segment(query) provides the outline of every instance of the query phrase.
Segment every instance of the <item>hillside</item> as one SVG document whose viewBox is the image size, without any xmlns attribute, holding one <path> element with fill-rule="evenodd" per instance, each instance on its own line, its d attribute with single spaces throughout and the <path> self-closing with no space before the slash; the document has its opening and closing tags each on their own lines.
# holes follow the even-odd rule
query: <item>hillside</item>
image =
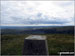
<svg viewBox="0 0 75 56">
<path fill-rule="evenodd" d="M 18 28 L 15 27 L 11 28 L 13 27 L 9 28 L 11 27 L 7 28 L 2 28 L 1 31 L 1 35 L 2 33 L 1 38 L 1 55 L 22 55 L 24 42 L 24 39 L 32 34 L 45 35 L 47 37 L 48 49 L 50 55 L 60 55 L 57 53 L 62 52 L 74 52 L 74 34 L 73 36 L 74 32 L 74 27 L 72 26 L 66 26 L 62 27 L 41 27 L 37 28 L 37 27 L 26 28 L 22 27 Z"/>
<path fill-rule="evenodd" d="M 55 33 L 66 34 L 74 34 L 74 26 L 64 26 L 62 27 L 33 27 L 29 28 L 19 27 L 15 28 L 17 27 L 11 28 L 2 28 L 1 30 L 1 34 L 55 34 L 53 33 L 57 34 Z"/>
</svg>

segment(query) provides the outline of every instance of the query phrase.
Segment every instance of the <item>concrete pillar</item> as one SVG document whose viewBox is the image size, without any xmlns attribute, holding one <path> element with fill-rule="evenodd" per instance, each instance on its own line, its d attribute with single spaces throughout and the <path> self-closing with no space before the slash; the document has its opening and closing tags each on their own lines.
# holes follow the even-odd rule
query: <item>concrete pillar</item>
<svg viewBox="0 0 75 56">
<path fill-rule="evenodd" d="M 23 55 L 48 55 L 48 50 L 46 37 L 44 36 L 36 35 L 32 35 L 30 36 L 26 38 L 25 38 L 24 42 Z"/>
</svg>

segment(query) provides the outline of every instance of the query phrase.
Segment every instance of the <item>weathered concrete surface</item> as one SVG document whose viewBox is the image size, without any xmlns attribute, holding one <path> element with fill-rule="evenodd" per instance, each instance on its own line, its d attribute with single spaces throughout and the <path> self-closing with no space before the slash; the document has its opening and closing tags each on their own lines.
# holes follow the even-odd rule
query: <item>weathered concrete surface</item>
<svg viewBox="0 0 75 56">
<path fill-rule="evenodd" d="M 48 55 L 48 50 L 46 38 L 45 36 L 36 35 L 32 35 L 30 36 L 26 38 L 25 37 L 24 44 L 23 55 Z"/>
</svg>

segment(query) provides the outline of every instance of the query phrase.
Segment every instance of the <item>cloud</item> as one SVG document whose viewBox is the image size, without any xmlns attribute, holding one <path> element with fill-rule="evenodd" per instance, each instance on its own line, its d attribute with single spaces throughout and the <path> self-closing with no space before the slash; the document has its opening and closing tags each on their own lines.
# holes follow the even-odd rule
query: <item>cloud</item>
<svg viewBox="0 0 75 56">
<path fill-rule="evenodd" d="M 55 25 L 53 24 L 58 25 L 58 24 L 61 25 L 74 25 L 74 1 L 1 1 L 1 23 L 2 25 L 5 24 L 3 25 L 8 24 L 9 25 L 10 24 L 11 25 L 16 24 L 14 25 L 20 24 L 18 25 L 23 24 L 23 25 L 26 24 L 24 25 L 28 24 L 32 25 L 33 24 L 41 24 L 39 25 L 44 24 Z"/>
</svg>

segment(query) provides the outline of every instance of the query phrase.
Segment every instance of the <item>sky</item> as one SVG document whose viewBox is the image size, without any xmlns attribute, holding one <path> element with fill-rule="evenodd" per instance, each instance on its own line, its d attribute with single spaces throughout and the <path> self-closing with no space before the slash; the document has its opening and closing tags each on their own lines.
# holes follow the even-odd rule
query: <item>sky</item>
<svg viewBox="0 0 75 56">
<path fill-rule="evenodd" d="M 1 1 L 1 13 L 0 11 L 1 15 L 1 25 L 4 26 L 42 26 L 40 25 L 47 26 L 65 26 L 74 25 L 74 1 Z"/>
</svg>

